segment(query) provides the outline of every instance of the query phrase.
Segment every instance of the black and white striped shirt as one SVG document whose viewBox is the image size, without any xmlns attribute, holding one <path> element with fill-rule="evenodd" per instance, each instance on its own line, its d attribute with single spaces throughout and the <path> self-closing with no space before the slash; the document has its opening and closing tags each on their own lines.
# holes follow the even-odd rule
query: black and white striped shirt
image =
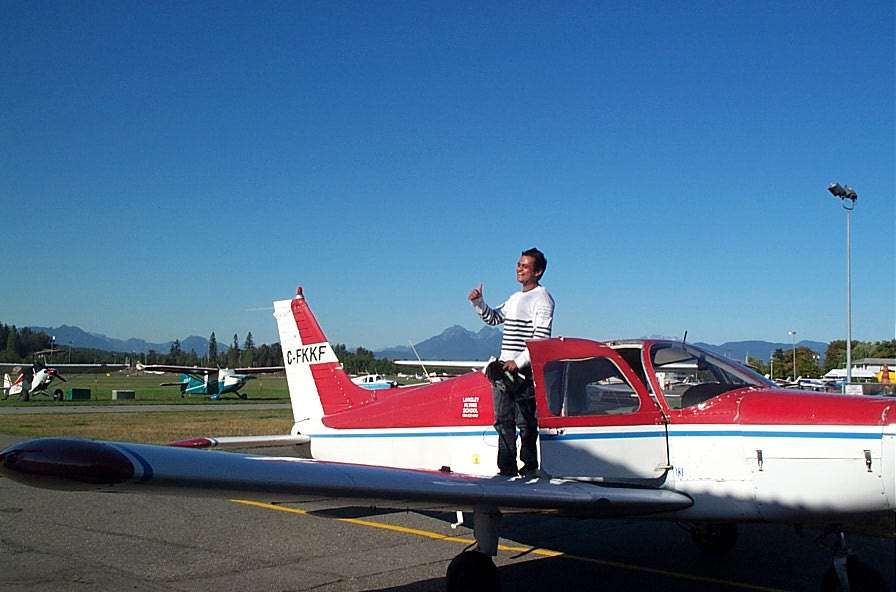
<svg viewBox="0 0 896 592">
<path fill-rule="evenodd" d="M 514 360 L 519 368 L 527 367 L 532 363 L 525 345 L 526 340 L 537 338 L 547 338 L 551 336 L 554 300 L 545 288 L 540 285 L 528 291 L 515 293 L 505 302 L 494 309 L 489 307 L 481 297 L 471 301 L 474 309 L 487 325 L 505 324 L 500 359 L 504 361 Z"/>
</svg>

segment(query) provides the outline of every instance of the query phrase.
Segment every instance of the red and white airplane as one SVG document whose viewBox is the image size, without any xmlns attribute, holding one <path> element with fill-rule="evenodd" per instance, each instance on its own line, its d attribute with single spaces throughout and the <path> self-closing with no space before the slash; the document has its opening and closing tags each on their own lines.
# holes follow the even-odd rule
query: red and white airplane
<svg viewBox="0 0 896 592">
<path fill-rule="evenodd" d="M 4 374 L 2 389 L 5 393 L 3 399 L 16 394 L 21 401 L 29 401 L 33 396 L 38 395 L 52 396 L 53 400 L 61 401 L 64 393 L 59 387 L 50 392 L 50 387 L 56 380 L 66 382 L 59 369 L 80 374 L 95 372 L 103 372 L 111 370 L 125 368 L 120 364 L 56 364 L 48 366 L 44 357 L 60 351 L 49 349 L 35 352 L 35 356 L 41 357 L 41 361 L 36 361 L 31 365 L 16 363 L 0 363 L 0 368 L 11 368 L 14 377 L 8 373 Z"/>
<path fill-rule="evenodd" d="M 471 513 L 477 549 L 459 554 L 447 568 L 448 589 L 496 589 L 500 584 L 494 563 L 502 514 L 517 511 L 587 518 L 625 517 L 676 521 L 688 525 L 699 548 L 721 554 L 734 546 L 738 522 L 777 522 L 818 527 L 832 533 L 836 561 L 823 580 L 823 590 L 886 589 L 882 576 L 847 551 L 843 532 L 858 521 L 878 523 L 891 535 L 896 513 L 896 403 L 893 399 L 820 394 L 781 389 L 743 365 L 681 342 L 645 340 L 602 343 L 565 337 L 529 341 L 538 408 L 541 476 L 534 478 L 496 476 L 491 385 L 479 371 L 417 388 L 371 391 L 360 388 L 345 374 L 299 288 L 295 298 L 274 303 L 295 420 L 291 435 L 189 440 L 169 447 L 61 438 L 38 439 L 17 444 L 0 453 L 0 474 L 32 486 L 60 489 L 207 495 L 274 501 L 330 500 L 332 504 Z M 197 448 L 309 442 L 314 460 L 201 450 Z"/>
<path fill-rule="evenodd" d="M 18 395 L 24 400 L 28 400 L 32 394 L 47 394 L 47 389 L 54 380 L 67 381 L 55 368 L 51 368 L 42 362 L 35 362 L 31 368 L 19 366 L 13 367 L 14 378 L 8 374 L 4 374 L 2 390 L 5 391 L 4 400 L 12 395 Z M 53 397 L 59 401 L 62 394 L 61 390 L 57 389 L 57 394 Z"/>
</svg>

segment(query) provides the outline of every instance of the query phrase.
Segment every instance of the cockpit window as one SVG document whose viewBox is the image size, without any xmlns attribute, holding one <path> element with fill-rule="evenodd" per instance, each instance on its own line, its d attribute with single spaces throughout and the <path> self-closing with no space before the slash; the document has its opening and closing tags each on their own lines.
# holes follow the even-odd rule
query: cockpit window
<svg viewBox="0 0 896 592">
<path fill-rule="evenodd" d="M 768 382 L 762 377 L 748 368 L 733 361 L 718 357 L 701 350 L 682 344 L 673 344 L 664 343 L 653 345 L 651 349 L 651 360 L 657 380 L 668 405 L 672 408 L 684 408 L 691 407 L 727 392 L 737 389 L 758 386 L 767 386 Z"/>
<path fill-rule="evenodd" d="M 548 406 L 551 413 L 556 416 L 586 416 L 634 413 L 639 409 L 640 400 L 635 390 L 615 364 L 607 358 L 598 357 L 574 360 L 558 360 L 547 363 L 544 371 Z"/>
</svg>

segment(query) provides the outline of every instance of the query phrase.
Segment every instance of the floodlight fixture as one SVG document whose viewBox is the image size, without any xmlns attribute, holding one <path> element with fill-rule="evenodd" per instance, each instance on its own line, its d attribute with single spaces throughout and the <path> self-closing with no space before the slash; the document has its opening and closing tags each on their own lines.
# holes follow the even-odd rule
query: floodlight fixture
<svg viewBox="0 0 896 592">
<path fill-rule="evenodd" d="M 856 192 L 849 185 L 843 186 L 835 182 L 828 187 L 828 190 L 832 195 L 841 199 L 844 209 L 850 210 L 854 208 L 857 197 Z M 850 199 L 850 203 L 846 202 Z"/>
<path fill-rule="evenodd" d="M 846 196 L 846 192 L 840 184 L 835 182 L 831 184 L 828 188 L 828 190 L 833 196 L 837 197 L 841 197 L 841 198 Z"/>
</svg>

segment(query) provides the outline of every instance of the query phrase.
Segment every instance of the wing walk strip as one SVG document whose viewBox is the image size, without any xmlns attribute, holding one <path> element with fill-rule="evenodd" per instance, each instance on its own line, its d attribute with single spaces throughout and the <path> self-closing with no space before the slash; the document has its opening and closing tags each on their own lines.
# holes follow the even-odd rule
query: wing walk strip
<svg viewBox="0 0 896 592">
<path fill-rule="evenodd" d="M 684 580 L 722 585 L 735 588 L 760 592 L 787 592 L 782 589 L 676 572 L 642 566 L 567 554 L 547 549 L 498 544 L 499 550 L 517 553 L 521 555 L 532 554 L 547 557 L 564 557 L 572 560 L 624 570 L 646 573 Z M 442 541 L 461 543 L 467 545 L 475 543 L 474 539 L 461 537 L 447 536 L 434 532 L 354 518 L 327 518 L 349 523 L 408 534 L 412 534 Z M 231 502 L 272 510 L 308 516 L 321 517 L 306 510 L 247 500 L 232 499 Z"/>
</svg>

